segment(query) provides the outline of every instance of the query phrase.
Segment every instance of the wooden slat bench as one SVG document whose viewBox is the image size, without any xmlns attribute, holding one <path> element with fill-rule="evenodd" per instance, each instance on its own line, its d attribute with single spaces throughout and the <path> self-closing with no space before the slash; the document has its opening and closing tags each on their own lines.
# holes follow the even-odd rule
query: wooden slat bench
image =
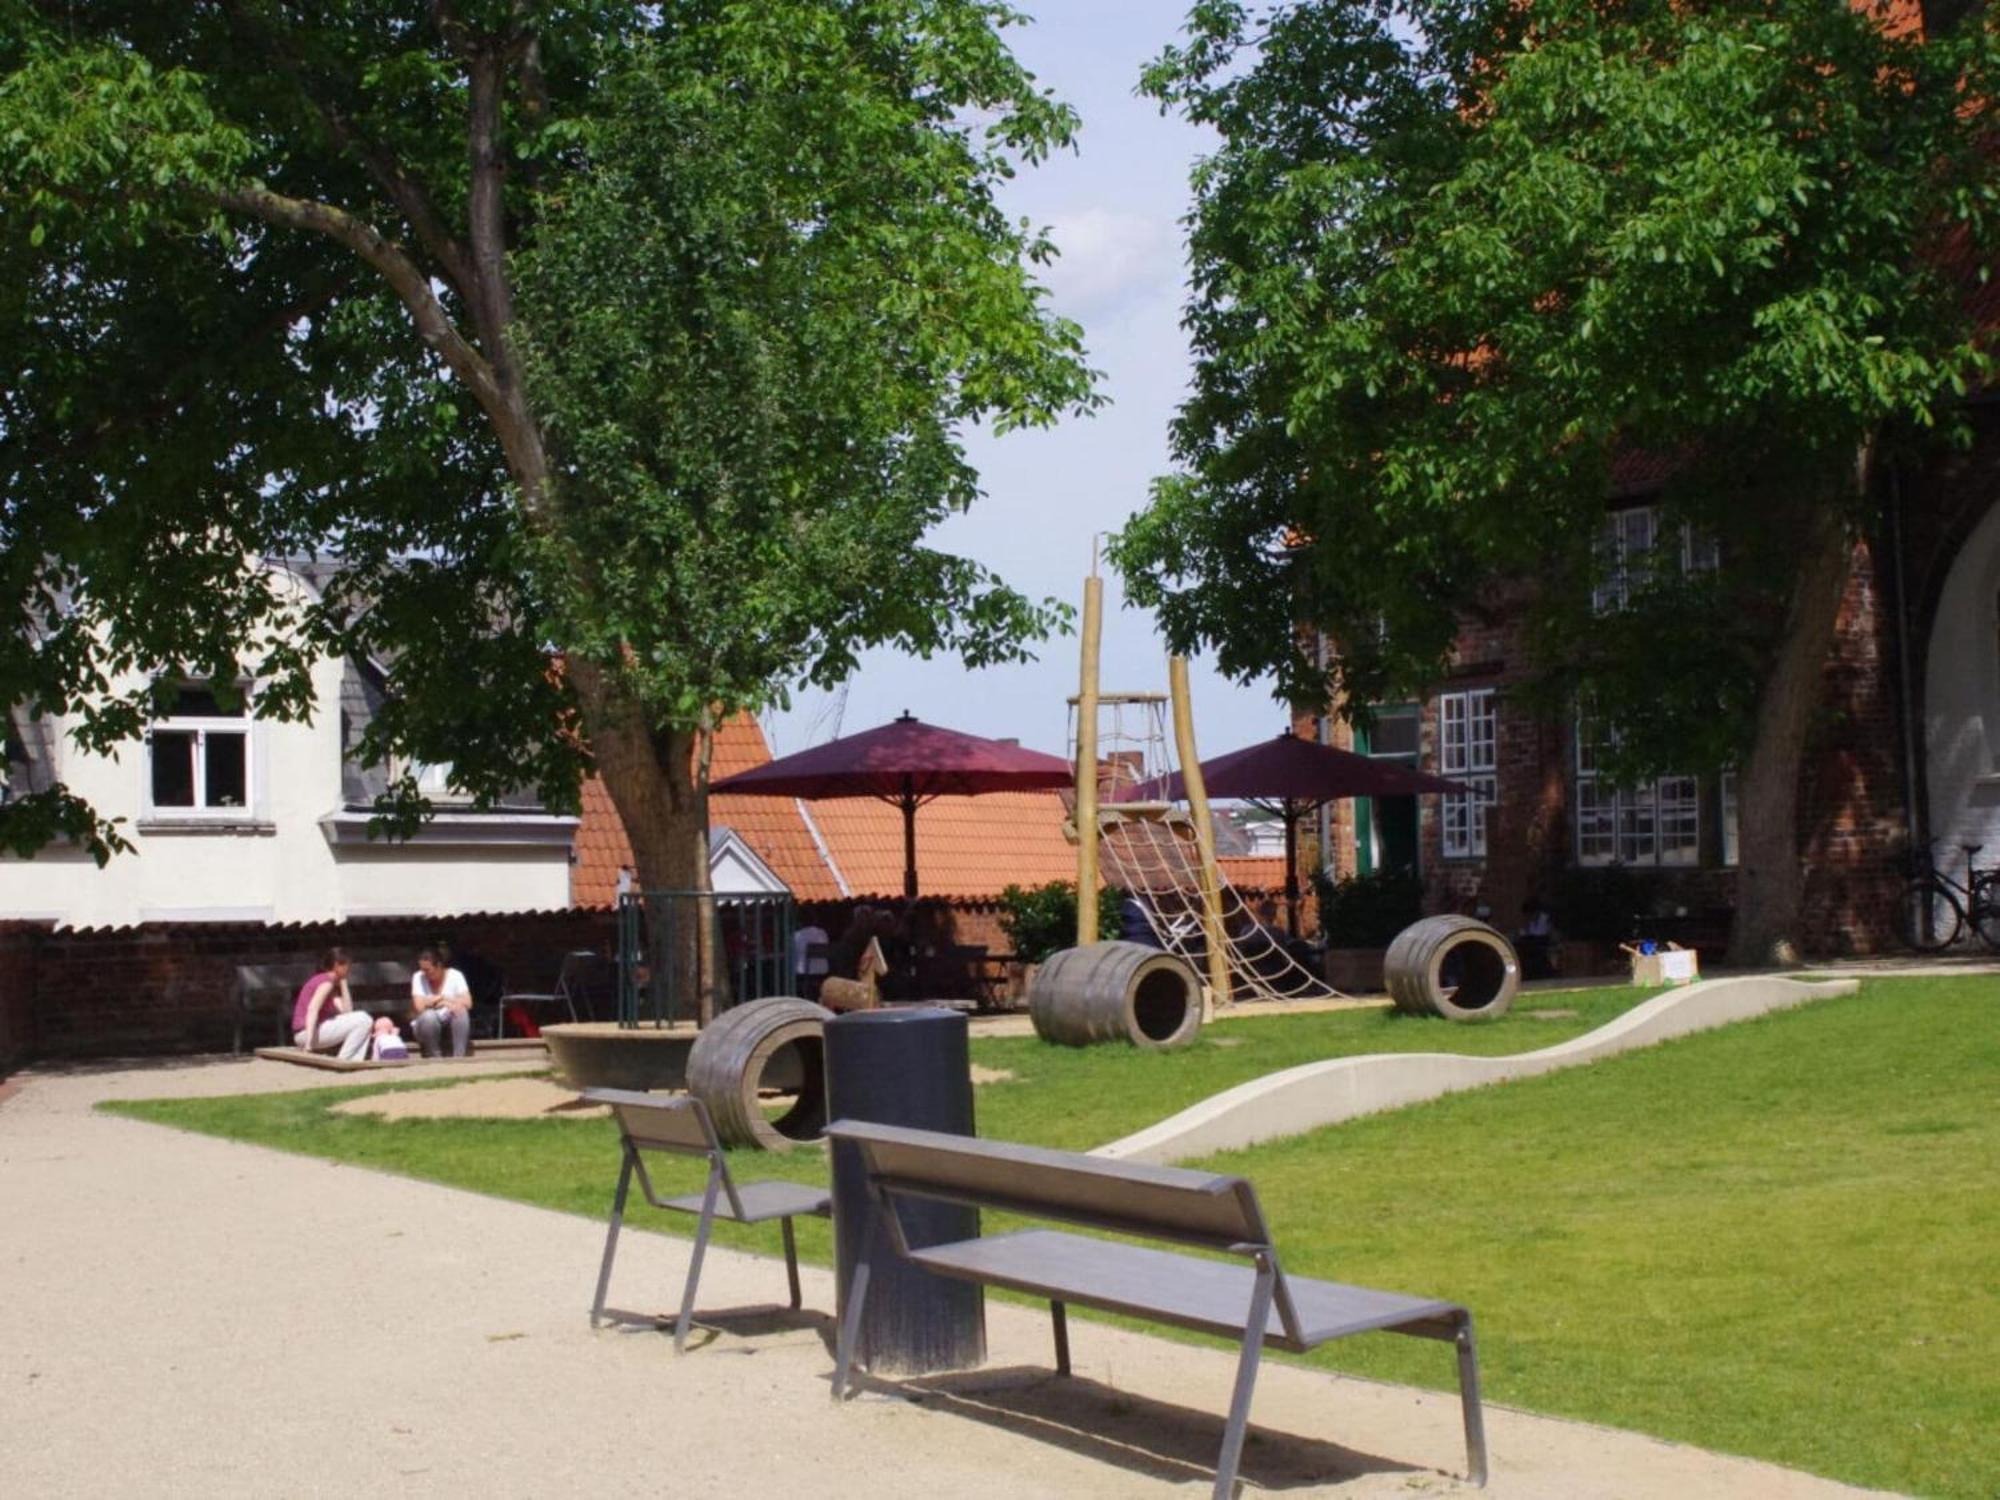
<svg viewBox="0 0 2000 1500">
<path fill-rule="evenodd" d="M 292 1017 L 298 991 L 320 968 L 310 962 L 290 961 L 236 966 L 234 990 L 236 1001 L 234 1051 L 242 1053 L 246 1028 L 253 1024 L 272 1027 L 277 1033 L 277 1046 L 289 1046 L 293 1039 Z M 402 1020 L 410 1011 L 411 966 L 406 961 L 390 959 L 353 960 L 347 982 L 357 1008 Z"/>
<path fill-rule="evenodd" d="M 1058 1374 L 1070 1373 L 1066 1306 L 1074 1303 L 1236 1339 L 1241 1347 L 1236 1385 L 1220 1451 L 1213 1494 L 1223 1500 L 1232 1493 L 1260 1356 L 1265 1345 L 1297 1353 L 1350 1334 L 1381 1330 L 1449 1342 L 1456 1347 L 1470 1479 L 1484 1486 L 1487 1464 L 1472 1316 L 1458 1304 L 1285 1275 L 1251 1183 L 1241 1177 L 1146 1165 L 900 1127 L 841 1121 L 828 1126 L 827 1137 L 859 1149 L 872 1202 L 899 1254 L 932 1273 L 1024 1292 L 1050 1301 Z M 1241 1257 L 1246 1265 L 1039 1227 L 925 1247 L 909 1245 L 896 1205 L 903 1199 L 929 1199 Z M 853 1273 L 837 1348 L 832 1392 L 838 1401 L 849 1384 L 871 1268 L 865 1254 Z"/>
</svg>

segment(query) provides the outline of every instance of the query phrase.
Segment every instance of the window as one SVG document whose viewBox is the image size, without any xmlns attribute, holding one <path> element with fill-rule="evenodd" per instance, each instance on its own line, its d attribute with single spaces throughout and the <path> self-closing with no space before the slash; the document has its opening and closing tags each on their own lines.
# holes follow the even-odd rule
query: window
<svg viewBox="0 0 2000 1500">
<path fill-rule="evenodd" d="M 166 716 L 155 725 L 148 737 L 148 807 L 153 812 L 193 816 L 243 812 L 250 804 L 251 780 L 247 708 L 240 694 L 229 707 L 211 685 L 195 683 L 178 687 Z"/>
<path fill-rule="evenodd" d="M 1598 544 L 1599 580 L 1592 592 L 1593 611 L 1600 614 L 1624 608 L 1634 592 L 1643 587 L 1651 570 L 1661 564 L 1659 549 L 1663 541 L 1672 546 L 1674 532 L 1665 530 L 1657 507 L 1636 505 L 1607 513 Z M 1678 528 L 1678 563 L 1684 577 L 1715 570 L 1721 562 L 1717 540 L 1684 524 Z"/>
<path fill-rule="evenodd" d="M 440 804 L 470 801 L 469 797 L 453 787 L 450 780 L 453 770 L 453 762 L 437 762 L 411 761 L 407 768 L 414 779 L 419 793 L 431 803 Z"/>
<path fill-rule="evenodd" d="M 1700 786 L 1695 777 L 1674 774 L 1630 788 L 1612 787 L 1599 770 L 1599 750 L 1616 744 L 1615 735 L 1607 742 L 1579 717 L 1576 736 L 1576 859 L 1581 865 L 1632 864 L 1690 866 L 1699 862 Z"/>
<path fill-rule="evenodd" d="M 1497 793 L 1497 715 L 1493 689 L 1441 695 L 1439 703 L 1440 774 L 1474 787 L 1473 794 L 1445 796 L 1441 801 L 1442 851 L 1444 858 L 1481 858 L 1487 853 L 1487 812 Z"/>
<path fill-rule="evenodd" d="M 1721 858 L 1723 866 L 1734 867 L 1739 864 L 1738 780 L 1737 771 L 1724 772 L 1720 779 L 1720 810 Z"/>
</svg>

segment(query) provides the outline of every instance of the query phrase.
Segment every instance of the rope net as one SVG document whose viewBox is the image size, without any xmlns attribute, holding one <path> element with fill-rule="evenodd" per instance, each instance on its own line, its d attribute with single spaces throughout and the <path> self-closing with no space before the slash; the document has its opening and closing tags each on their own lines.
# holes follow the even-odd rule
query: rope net
<svg viewBox="0 0 2000 1500">
<path fill-rule="evenodd" d="M 1165 722 L 1166 700 L 1162 695 L 1106 695 L 1099 706 L 1099 859 L 1104 882 L 1122 889 L 1137 903 L 1158 946 L 1187 962 L 1199 976 L 1207 973 L 1200 845 L 1191 813 L 1184 802 L 1118 801 L 1143 784 L 1165 787 L 1175 768 Z M 1235 998 L 1294 1000 L 1343 997 L 1301 961 L 1298 950 L 1278 927 L 1260 920 L 1240 891 L 1223 879 L 1219 886 L 1222 942 Z M 1071 710 L 1070 758 L 1075 761 L 1075 708 Z"/>
</svg>

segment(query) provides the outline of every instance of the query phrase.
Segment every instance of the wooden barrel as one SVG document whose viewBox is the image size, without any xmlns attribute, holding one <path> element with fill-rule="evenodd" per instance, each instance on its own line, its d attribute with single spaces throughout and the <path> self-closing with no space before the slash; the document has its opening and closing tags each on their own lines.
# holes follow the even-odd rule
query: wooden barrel
<svg viewBox="0 0 2000 1500">
<path fill-rule="evenodd" d="M 1520 965 L 1513 946 L 1503 934 L 1486 923 L 1463 916 L 1443 915 L 1423 919 L 1403 930 L 1388 947 L 1384 965 L 1384 981 L 1397 1009 L 1412 1015 L 1435 1016 L 1457 1021 L 1493 1018 L 1506 1014 L 1520 985 Z"/>
<path fill-rule="evenodd" d="M 798 1143 L 820 1140 L 827 1122 L 824 1059 L 824 1028 L 832 1013 L 804 999 L 780 997 L 751 1001 L 726 1011 L 700 1032 L 687 1059 L 687 1091 L 706 1105 L 723 1145 L 785 1150 Z M 796 1089 L 796 1100 L 788 1111 L 775 1119 L 766 1117 L 759 1098 L 763 1088 Z"/>
<path fill-rule="evenodd" d="M 1057 952 L 1041 965 L 1030 992 L 1030 1009 L 1035 1031 L 1045 1040 L 1075 1047 L 1116 1040 L 1155 1050 L 1182 1046 L 1193 1040 L 1202 1025 L 1201 986 L 1191 967 L 1175 955 L 1141 944 L 1113 940 Z"/>
</svg>

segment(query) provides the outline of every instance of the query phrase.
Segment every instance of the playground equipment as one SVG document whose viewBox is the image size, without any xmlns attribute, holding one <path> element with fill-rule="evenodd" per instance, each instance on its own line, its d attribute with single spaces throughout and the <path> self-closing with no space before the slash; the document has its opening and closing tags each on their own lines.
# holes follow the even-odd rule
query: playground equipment
<svg viewBox="0 0 2000 1500">
<path fill-rule="evenodd" d="M 1207 1098 L 1152 1126 L 1096 1149 L 1093 1156 L 1165 1164 L 1301 1134 L 1363 1115 L 1390 1110 L 1472 1088 L 1543 1074 L 1824 998 L 1855 993 L 1859 982 L 1851 978 L 1819 982 L 1760 975 L 1701 982 L 1648 1000 L 1585 1035 L 1531 1052 L 1492 1057 L 1429 1053 L 1380 1053 L 1332 1058 L 1266 1074 Z"/>
<path fill-rule="evenodd" d="M 1397 1009 L 1409 1015 L 1436 1016 L 1455 1021 L 1496 1018 L 1507 1012 L 1520 985 L 1520 963 L 1511 942 L 1492 926 L 1468 917 L 1444 914 L 1420 920 L 1405 929 L 1390 944 L 1384 962 L 1385 984 Z"/>
<path fill-rule="evenodd" d="M 811 1002 L 789 996 L 750 1001 L 721 1014 L 698 1034 L 687 1057 L 686 1075 L 687 1091 L 705 1106 L 722 1144 L 780 1151 L 821 1138 L 828 1120 L 824 1060 L 824 1029 L 833 1013 Z M 766 1090 L 794 1092 L 794 1100 L 784 1114 L 772 1119 L 764 1114 L 760 1095 Z"/>
<path fill-rule="evenodd" d="M 1076 1046 L 1121 1039 L 1144 1049 L 1165 1049 L 1185 1044 L 1198 1033 L 1202 1019 L 1200 985 L 1192 968 L 1172 954 L 1137 943 L 1110 940 L 1058 952 L 1041 966 L 1030 996 L 1031 1017 L 1037 1034 L 1047 1041 Z"/>
<path fill-rule="evenodd" d="M 1258 920 L 1239 892 L 1222 879 L 1215 854 L 1212 822 L 1195 740 L 1186 660 L 1168 658 L 1168 692 L 1103 692 L 1098 681 L 1102 619 L 1102 584 L 1094 566 L 1085 582 L 1079 691 L 1072 701 L 1076 802 L 1068 831 L 1078 849 L 1078 890 L 1095 890 L 1101 878 L 1135 900 L 1156 943 L 1206 981 L 1209 998 L 1219 1008 L 1239 996 L 1270 999 L 1326 998 L 1340 994 L 1300 962 L 1280 933 Z M 1079 1014 L 1108 1004 L 1103 996 L 1083 993 L 1081 975 L 1108 973 L 1114 955 L 1044 965 L 1030 1000 L 1044 1035 L 1042 1016 Z M 1098 942 L 1096 903 L 1078 901 L 1078 954 L 1088 953 Z M 1134 795 L 1137 789 L 1164 786 L 1175 779 L 1185 796 L 1178 802 Z M 1106 1023 L 1079 1040 L 1131 1035 L 1133 1028 Z M 1168 751 L 1168 713 L 1172 713 L 1173 753 Z"/>
</svg>

